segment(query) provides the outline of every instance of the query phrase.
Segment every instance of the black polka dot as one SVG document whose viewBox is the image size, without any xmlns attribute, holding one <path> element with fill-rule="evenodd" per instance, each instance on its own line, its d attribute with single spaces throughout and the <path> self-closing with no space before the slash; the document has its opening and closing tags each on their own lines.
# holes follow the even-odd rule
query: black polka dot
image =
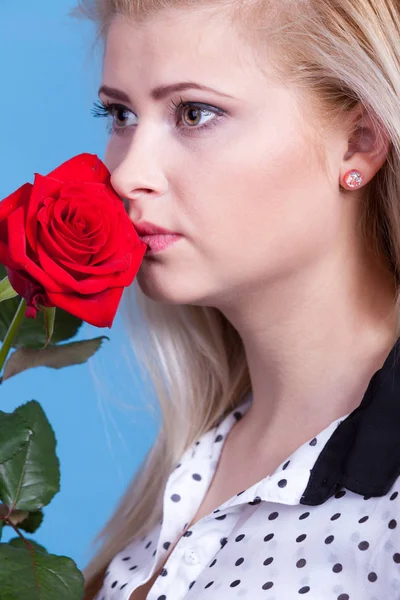
<svg viewBox="0 0 400 600">
<path fill-rule="evenodd" d="M 400 564 L 400 553 L 395 553 L 393 556 L 393 558 L 394 562 L 398 564 L 399 562 Z"/>
<path fill-rule="evenodd" d="M 340 594 L 337 598 L 337 600 L 348 600 L 350 599 L 349 595 L 344 593 L 345 594 Z"/>
<path fill-rule="evenodd" d="M 205 589 L 206 589 L 212 586 L 214 582 L 215 581 L 212 581 L 208 583 L 205 587 Z"/>
<path fill-rule="evenodd" d="M 398 494 L 397 490 L 396 492 L 395 492 L 390 496 L 390 500 L 392 501 L 397 498 Z"/>
<path fill-rule="evenodd" d="M 299 520 L 303 520 L 307 518 L 308 518 L 308 517 L 310 514 L 310 512 L 307 512 L 303 513 L 301 516 L 300 514 Z"/>
<path fill-rule="evenodd" d="M 118 581 L 114 581 L 111 586 L 111 588 L 115 588 L 118 583 Z"/>
<path fill-rule="evenodd" d="M 168 550 L 170 546 L 171 543 L 167 541 L 168 542 L 164 542 L 163 547 L 166 550 Z"/>
<path fill-rule="evenodd" d="M 332 521 L 339 519 L 341 515 L 341 513 L 335 513 L 331 518 Z"/>
<path fill-rule="evenodd" d="M 131 557 L 129 556 L 122 558 L 123 561 L 127 561 L 131 559 Z"/>
<path fill-rule="evenodd" d="M 271 540 L 272 538 L 273 540 L 274 534 L 272 533 L 264 537 L 264 541 L 267 542 Z"/>
<path fill-rule="evenodd" d="M 363 541 L 358 544 L 358 548 L 363 551 L 367 550 L 369 547 L 369 543 L 367 541 Z"/>
<path fill-rule="evenodd" d="M 121 590 L 127 586 L 127 583 L 123 584 L 120 588 L 120 590 Z"/>
<path fill-rule="evenodd" d="M 397 526 L 397 521 L 394 519 L 392 519 L 389 523 L 388 525 L 389 529 L 395 529 Z"/>
<path fill-rule="evenodd" d="M 174 502 L 179 502 L 181 500 L 181 496 L 177 494 L 173 494 L 171 497 L 171 500 Z"/>
<path fill-rule="evenodd" d="M 236 587 L 240 584 L 240 580 L 237 580 L 233 581 L 230 585 L 230 587 Z"/>
<path fill-rule="evenodd" d="M 236 420 L 240 420 L 242 417 L 243 416 L 241 412 L 239 411 L 237 411 L 233 413 L 233 415 Z"/>
<path fill-rule="evenodd" d="M 258 495 L 257 497 L 255 497 L 253 501 L 248 502 L 249 505 L 256 505 L 260 503 L 261 503 L 262 500 L 261 499 Z"/>
<path fill-rule="evenodd" d="M 242 495 L 246 490 L 244 490 L 240 492 L 236 495 L 238 496 Z"/>
<path fill-rule="evenodd" d="M 186 531 L 183 535 L 183 537 L 190 537 L 193 533 L 193 531 L 190 530 Z"/>
<path fill-rule="evenodd" d="M 189 589 L 191 589 L 195 583 L 195 581 L 192 581 L 189 586 Z"/>
<path fill-rule="evenodd" d="M 215 442 L 219 442 L 223 440 L 223 436 L 221 435 L 219 435 L 215 438 Z"/>
<path fill-rule="evenodd" d="M 339 499 L 346 495 L 346 491 L 345 490 L 341 490 L 335 493 L 335 498 L 338 499 Z"/>
<path fill-rule="evenodd" d="M 374 572 L 370 572 L 368 575 L 368 580 L 371 582 L 375 582 L 377 579 L 377 574 Z"/>
<path fill-rule="evenodd" d="M 209 566 L 210 568 L 214 566 L 216 564 L 217 560 L 218 559 L 214 559 Z"/>
<path fill-rule="evenodd" d="M 332 535 L 328 536 L 325 540 L 325 544 L 329 544 L 333 542 L 334 538 L 334 537 L 335 536 Z"/>
<path fill-rule="evenodd" d="M 131 567 L 128 569 L 132 571 L 137 568 L 137 565 L 135 565 Z"/>
<path fill-rule="evenodd" d="M 167 576 L 168 572 L 167 569 L 163 568 L 160 574 L 162 576 Z"/>
<path fill-rule="evenodd" d="M 148 549 L 152 543 L 152 541 L 149 541 L 145 547 L 145 549 Z"/>
<path fill-rule="evenodd" d="M 301 588 L 300 588 L 298 593 L 300 594 L 304 594 L 309 592 L 310 591 L 310 587 L 309 586 L 305 586 Z"/>
<path fill-rule="evenodd" d="M 158 550 L 154 550 L 153 554 L 151 555 L 154 557 L 156 555 L 157 551 Z"/>
<path fill-rule="evenodd" d="M 267 590 L 272 588 L 274 584 L 273 583 L 272 581 L 267 581 L 269 582 L 264 583 L 262 587 L 263 590 Z"/>
<path fill-rule="evenodd" d="M 239 535 L 235 538 L 235 542 L 238 542 L 244 539 L 245 538 L 245 534 L 241 534 Z"/>
<path fill-rule="evenodd" d="M 317 443 L 317 438 L 314 438 L 314 439 L 310 441 L 309 445 L 311 446 L 315 446 Z M 298 592 L 301 593 L 305 593 L 303 592 Z"/>
<path fill-rule="evenodd" d="M 298 568 L 302 568 L 306 565 L 306 561 L 305 559 L 301 559 L 297 561 L 296 566 Z"/>
<path fill-rule="evenodd" d="M 222 548 L 226 545 L 228 540 L 226 539 L 228 538 L 224 537 L 220 539 L 221 548 Z"/>
<path fill-rule="evenodd" d="M 369 516 L 365 516 L 361 518 L 360 518 L 358 522 L 359 523 L 361 524 L 362 523 L 366 522 L 369 518 Z"/>
<path fill-rule="evenodd" d="M 196 473 L 192 475 L 192 478 L 196 481 L 201 481 L 202 479 L 201 475 Z"/>
<path fill-rule="evenodd" d="M 343 570 L 343 566 L 339 563 L 337 563 L 333 566 L 332 570 L 334 573 L 338 573 L 342 571 Z"/>
<path fill-rule="evenodd" d="M 164 595 L 159 596 L 157 600 L 166 600 L 166 595 L 162 594 Z"/>
<path fill-rule="evenodd" d="M 300 543 L 301 542 L 305 540 L 307 536 L 306 534 L 303 534 L 301 535 L 296 538 L 296 542 Z"/>
<path fill-rule="evenodd" d="M 266 559 L 263 563 L 264 566 L 268 566 L 269 565 L 273 562 L 274 558 L 272 557 L 270 557 Z"/>
<path fill-rule="evenodd" d="M 239 566 L 244 562 L 244 558 L 243 557 L 239 558 L 235 563 L 235 566 Z"/>
<path fill-rule="evenodd" d="M 288 466 L 290 464 L 290 460 L 289 460 L 283 465 L 282 470 L 285 470 Z"/>
<path fill-rule="evenodd" d="M 279 513 L 277 512 L 272 512 L 268 517 L 269 520 L 275 520 L 279 515 Z"/>
</svg>

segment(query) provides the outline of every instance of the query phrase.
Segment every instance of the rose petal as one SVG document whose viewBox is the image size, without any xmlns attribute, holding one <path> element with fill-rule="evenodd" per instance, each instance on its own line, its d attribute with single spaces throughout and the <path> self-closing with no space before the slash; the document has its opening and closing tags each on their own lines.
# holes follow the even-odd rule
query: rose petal
<svg viewBox="0 0 400 600">
<path fill-rule="evenodd" d="M 26 183 L 19 188 L 9 196 L 4 199 L 0 202 L 0 221 L 6 218 L 15 210 L 20 206 L 24 206 L 28 204 L 32 187 L 33 187 L 31 183 Z"/>
<path fill-rule="evenodd" d="M 1 264 L 7 267 L 14 268 L 18 268 L 18 265 L 11 259 L 8 245 L 6 243 L 0 242 L 0 264 Z"/>
<path fill-rule="evenodd" d="M 77 252 L 68 246 L 64 239 L 59 240 L 63 244 L 57 243 L 59 241 L 55 235 L 51 235 L 43 226 L 38 233 L 38 241 L 43 247 L 46 252 L 51 254 L 53 258 L 60 260 L 64 259 L 68 261 L 72 259 L 72 258 L 76 258 Z M 87 253 L 86 249 L 85 252 L 79 251 L 86 255 Z"/>
<path fill-rule="evenodd" d="M 121 273 L 113 273 L 112 278 L 110 275 L 97 277 L 96 274 L 90 271 L 90 278 L 78 280 L 74 278 L 51 259 L 38 243 L 38 254 L 41 266 L 46 273 L 51 273 L 51 275 L 64 289 L 62 290 L 70 293 L 75 292 L 82 295 L 100 293 L 110 288 L 121 287 L 125 287 L 131 284 L 141 264 L 147 246 L 138 246 L 132 256 L 132 261 L 127 270 Z"/>
<path fill-rule="evenodd" d="M 104 164 L 96 155 L 87 153 L 82 153 L 68 160 L 49 173 L 48 176 L 65 182 L 77 181 L 92 182 L 90 181 L 105 183 L 109 181 L 110 177 L 110 172 Z"/>
<path fill-rule="evenodd" d="M 36 173 L 27 212 L 26 225 L 26 236 L 32 249 L 36 252 L 37 230 L 37 216 L 39 208 L 46 198 L 51 197 L 51 198 L 58 197 L 58 193 L 60 188 L 60 182 L 56 180 L 48 179 Z"/>
<path fill-rule="evenodd" d="M 35 306 L 37 309 L 37 305 L 35 301 L 38 297 L 45 298 L 46 294 L 44 289 L 37 282 L 33 281 L 23 272 L 7 268 L 7 273 L 11 284 L 14 290 L 22 297 L 26 300 L 28 306 Z"/>
<path fill-rule="evenodd" d="M 8 221 L 9 247 L 10 257 L 19 270 L 25 271 L 34 279 L 38 281 L 47 291 L 58 292 L 64 291 L 58 283 L 57 283 L 26 255 L 26 240 L 24 236 L 18 235 L 21 231 L 24 232 L 24 214 L 23 207 L 20 207 L 9 216 Z"/>
<path fill-rule="evenodd" d="M 93 297 L 87 296 L 83 298 L 72 294 L 48 294 L 49 300 L 56 306 L 64 310 L 88 323 L 98 327 L 111 327 L 117 311 L 124 289 L 122 287 L 107 290 L 100 294 L 94 294 Z"/>
<path fill-rule="evenodd" d="M 60 264 L 70 273 L 75 272 L 77 276 L 82 273 L 88 276 L 92 274 L 98 276 L 115 274 L 121 271 L 125 271 L 130 268 L 131 262 L 129 254 L 121 257 L 112 258 L 103 265 L 81 265 L 60 259 Z"/>
<path fill-rule="evenodd" d="M 67 207 L 63 201 L 58 201 L 55 205 L 52 214 L 51 227 L 62 237 L 70 237 L 71 233 L 70 225 L 66 222 L 66 218 L 63 214 Z M 102 224 L 106 226 L 106 234 L 108 233 L 110 225 L 109 224 L 108 219 L 104 220 L 103 217 L 100 221 L 101 212 L 99 218 L 99 222 L 97 226 L 93 228 L 93 236 L 102 229 Z"/>
</svg>

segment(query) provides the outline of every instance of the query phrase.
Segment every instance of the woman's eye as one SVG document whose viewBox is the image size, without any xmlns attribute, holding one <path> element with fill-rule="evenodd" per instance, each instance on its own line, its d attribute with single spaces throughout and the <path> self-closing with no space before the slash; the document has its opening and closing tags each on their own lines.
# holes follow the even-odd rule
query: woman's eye
<svg viewBox="0 0 400 600">
<path fill-rule="evenodd" d="M 172 104 L 176 109 L 179 118 L 179 122 L 183 121 L 183 128 L 190 129 L 204 129 L 217 123 L 218 117 L 222 116 L 223 112 L 222 110 L 215 108 L 211 109 L 207 106 L 205 107 L 192 103 L 185 103 L 181 102 L 178 106 L 173 103 Z"/>
<path fill-rule="evenodd" d="M 124 129 L 130 124 L 135 125 L 135 123 L 129 123 L 129 114 L 134 118 L 134 114 L 126 108 L 122 106 L 116 105 L 110 105 L 109 109 L 109 113 L 112 119 L 111 131 L 116 130 Z"/>
</svg>

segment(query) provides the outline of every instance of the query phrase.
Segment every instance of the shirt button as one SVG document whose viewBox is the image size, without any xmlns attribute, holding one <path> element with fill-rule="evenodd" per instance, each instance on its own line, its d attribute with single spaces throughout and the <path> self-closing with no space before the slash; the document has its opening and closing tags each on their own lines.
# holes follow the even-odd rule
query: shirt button
<svg viewBox="0 0 400 600">
<path fill-rule="evenodd" d="M 185 550 L 184 555 L 184 559 L 187 564 L 194 565 L 198 564 L 200 561 L 198 557 L 193 548 L 189 548 Z"/>
</svg>

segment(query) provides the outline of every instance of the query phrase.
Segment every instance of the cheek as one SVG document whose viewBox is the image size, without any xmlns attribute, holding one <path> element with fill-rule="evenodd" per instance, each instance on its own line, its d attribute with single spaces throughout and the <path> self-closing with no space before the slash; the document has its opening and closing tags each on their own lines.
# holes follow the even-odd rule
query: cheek
<svg viewBox="0 0 400 600">
<path fill-rule="evenodd" d="M 259 135 L 228 149 L 222 154 L 203 180 L 201 198 L 207 200 L 200 201 L 192 222 L 202 225 L 197 234 L 205 233 L 203 241 L 199 240 L 201 250 L 213 272 L 223 277 L 251 277 L 297 269 L 303 266 L 330 244 L 339 224 L 339 216 L 332 188 L 317 158 L 311 150 L 309 143 L 293 131 L 287 131 L 279 135 Z"/>
</svg>

